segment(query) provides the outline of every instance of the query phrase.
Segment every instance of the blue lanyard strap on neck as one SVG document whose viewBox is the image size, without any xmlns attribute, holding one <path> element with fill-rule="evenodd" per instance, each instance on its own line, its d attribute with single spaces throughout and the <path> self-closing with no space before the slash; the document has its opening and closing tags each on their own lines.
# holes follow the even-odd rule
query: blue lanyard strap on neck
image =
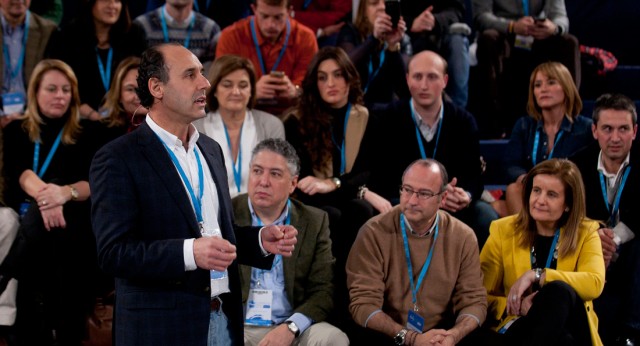
<svg viewBox="0 0 640 346">
<path fill-rule="evenodd" d="M 529 16 L 529 1 L 527 0 L 522 0 L 524 16 Z"/>
<path fill-rule="evenodd" d="M 353 104 L 349 103 L 346 112 L 344 122 L 343 134 L 344 132 L 343 139 L 341 145 L 339 145 L 335 137 L 332 132 L 332 139 L 336 147 L 340 148 L 341 154 L 341 160 L 340 175 L 346 174 L 346 150 L 345 146 L 347 129 L 348 122 L 352 105 Z"/>
<path fill-rule="evenodd" d="M 416 137 L 421 155 L 422 159 L 427 159 L 427 158 L 419 127 L 416 121 L 415 116 L 416 112 L 413 103 L 413 99 L 409 100 L 411 112 L 411 118 L 414 124 Z M 438 129 L 436 135 L 436 141 L 434 147 L 433 154 L 432 158 L 435 159 L 439 141 L 443 120 L 443 112 L 444 104 L 442 104 L 440 108 L 439 117 Z"/>
<path fill-rule="evenodd" d="M 258 39 L 256 30 L 255 25 L 255 15 L 250 20 L 250 26 L 251 30 L 252 38 L 256 51 L 262 73 L 264 75 L 267 73 L 266 68 L 262 54 L 258 43 Z M 280 51 L 278 58 L 273 66 L 270 71 L 276 71 L 277 68 L 287 48 L 291 30 L 290 20 L 288 18 L 286 21 L 286 33 L 284 42 L 283 46 Z"/>
<path fill-rule="evenodd" d="M 613 203 L 611 207 L 608 199 L 608 194 L 604 176 L 602 172 L 599 172 L 600 183 L 601 185 L 601 189 L 605 204 L 610 215 L 610 220 L 613 220 L 613 218 L 617 213 L 619 209 L 619 205 L 621 197 L 622 192 L 624 188 L 631 169 L 629 164 L 625 169 L 624 173 L 621 180 L 620 184 L 616 192 L 615 197 Z"/>
<path fill-rule="evenodd" d="M 374 72 L 373 65 L 373 55 L 370 55 L 369 63 L 368 68 L 368 77 L 367 82 L 363 91 L 364 94 L 366 94 L 370 85 L 377 75 L 381 69 L 385 60 L 385 53 L 387 45 L 386 42 L 382 50 L 379 55 L 379 60 L 378 67 L 377 67 Z"/>
<path fill-rule="evenodd" d="M 240 129 L 238 140 L 238 154 L 237 158 L 233 158 L 233 153 L 231 140 L 226 126 L 223 121 L 223 125 L 229 149 L 229 154 L 231 158 L 233 172 L 235 184 L 239 194 L 241 192 L 242 166 L 242 133 L 244 121 Z"/>
<path fill-rule="evenodd" d="M 422 267 L 421 271 L 419 275 L 417 283 L 414 285 L 413 271 L 411 259 L 407 233 L 405 223 L 405 219 L 404 214 L 400 214 L 400 224 L 402 233 L 405 255 L 406 260 L 408 268 L 408 271 L 412 294 L 412 301 L 415 308 L 417 301 L 417 294 L 421 285 L 430 265 L 432 258 L 436 241 L 438 236 L 439 228 L 438 221 L 439 223 L 439 216 L 437 215 L 434 222 L 436 223 L 433 240 L 426 260 Z"/>
<path fill-rule="evenodd" d="M 199 156 L 198 151 L 194 147 L 194 152 L 197 163 L 198 169 L 199 193 L 197 197 L 196 196 L 193 188 L 185 172 L 181 166 L 176 156 L 168 146 L 158 137 L 158 138 L 164 146 L 172 160 L 177 169 L 179 174 L 185 185 L 192 201 L 197 220 L 202 228 L 203 222 L 202 205 L 202 201 L 204 190 L 204 177 L 202 165 Z"/>
<path fill-rule="evenodd" d="M 109 48 L 107 56 L 106 67 L 104 66 L 97 47 L 95 48 L 97 61 L 98 66 L 102 82 L 105 91 L 109 91 L 110 87 L 110 80 L 112 64 L 113 54 L 113 48 L 111 47 Z"/>
<path fill-rule="evenodd" d="M 169 39 L 168 28 L 166 22 L 165 13 L 166 9 L 166 5 L 161 9 L 160 13 L 161 27 L 162 27 L 164 42 L 169 44 Z M 192 14 L 192 18 L 189 25 L 187 29 L 187 35 L 184 42 L 184 47 L 188 49 L 190 42 L 190 38 L 194 27 L 195 21 L 195 14 Z M 194 4 L 196 3 L 194 0 Z"/>
<path fill-rule="evenodd" d="M 554 256 L 554 254 L 559 238 L 560 229 L 559 228 L 555 231 L 553 240 L 549 250 L 546 263 L 545 268 L 550 268 L 551 263 Z M 536 261 L 536 260 L 533 255 L 533 251 L 531 251 L 531 254 L 530 259 L 532 268 L 532 270 Z"/>
<path fill-rule="evenodd" d="M 206 12 L 208 10 L 210 6 L 211 0 L 207 0 L 205 5 L 205 9 L 203 11 L 201 12 L 200 9 L 199 7 L 198 0 L 194 0 L 193 2 L 193 6 L 195 10 L 195 11 L 200 12 L 202 13 L 202 12 Z"/>
<path fill-rule="evenodd" d="M 534 166 L 537 164 L 537 156 L 540 137 L 540 131 L 536 129 L 535 133 L 534 142 L 532 152 L 532 162 Z M 555 139 L 554 144 L 551 151 L 548 156 L 548 160 L 549 159 L 553 158 L 553 155 L 555 148 L 562 137 L 564 131 L 561 129 L 556 135 Z"/>
<path fill-rule="evenodd" d="M 3 41 L 3 51 L 6 64 L 10 67 L 10 79 L 14 80 L 22 70 L 22 65 L 23 67 L 25 57 L 26 47 L 28 37 L 30 18 L 30 11 L 27 10 L 25 17 L 25 21 L 23 33 L 22 46 L 21 52 L 15 67 L 11 67 L 11 62 L 8 45 Z"/>
<path fill-rule="evenodd" d="M 50 164 L 52 158 L 59 146 L 63 133 L 64 129 L 65 128 L 61 129 L 52 146 L 42 166 L 38 172 L 39 160 L 40 146 L 40 142 L 35 142 L 34 149 L 33 164 L 32 168 L 39 178 L 43 177 Z"/>
</svg>

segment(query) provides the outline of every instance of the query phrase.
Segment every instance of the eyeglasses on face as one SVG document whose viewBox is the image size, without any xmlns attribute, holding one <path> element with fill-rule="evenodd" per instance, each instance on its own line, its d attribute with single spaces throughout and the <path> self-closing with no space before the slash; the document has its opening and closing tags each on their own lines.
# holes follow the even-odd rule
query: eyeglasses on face
<svg viewBox="0 0 640 346">
<path fill-rule="evenodd" d="M 418 199 L 423 200 L 427 200 L 431 198 L 439 195 L 443 193 L 441 192 L 443 191 L 436 193 L 429 191 L 422 190 L 416 191 L 411 188 L 411 187 L 403 185 L 401 185 L 400 188 L 400 194 L 403 194 L 410 198 L 415 194 L 417 195 Z"/>
</svg>

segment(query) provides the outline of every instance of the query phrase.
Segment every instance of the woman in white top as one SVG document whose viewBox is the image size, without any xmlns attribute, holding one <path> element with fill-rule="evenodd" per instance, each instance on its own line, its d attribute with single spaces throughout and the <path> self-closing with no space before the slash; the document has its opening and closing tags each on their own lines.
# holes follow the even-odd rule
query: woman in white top
<svg viewBox="0 0 640 346">
<path fill-rule="evenodd" d="M 249 164 L 251 152 L 257 143 L 267 138 L 285 138 L 283 125 L 281 121 L 273 115 L 260 111 L 251 109 L 256 100 L 256 76 L 252 63 L 247 59 L 233 55 L 227 55 L 218 58 L 214 61 L 210 69 L 208 78 L 211 84 L 207 97 L 207 104 L 210 111 L 205 118 L 199 120 L 193 123 L 199 131 L 211 137 L 219 143 L 224 154 L 228 178 L 229 191 L 232 198 L 239 194 L 247 192 L 247 182 L 249 174 Z"/>
</svg>

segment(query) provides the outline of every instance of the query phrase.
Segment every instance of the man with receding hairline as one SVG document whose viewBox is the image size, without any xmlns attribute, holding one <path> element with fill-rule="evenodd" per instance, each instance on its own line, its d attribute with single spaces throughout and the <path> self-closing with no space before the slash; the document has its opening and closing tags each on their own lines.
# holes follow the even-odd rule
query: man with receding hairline
<svg viewBox="0 0 640 346">
<path fill-rule="evenodd" d="M 234 223 L 223 155 L 220 146 L 210 138 L 199 134 L 192 122 L 205 116 L 206 90 L 211 86 L 203 73 L 203 66 L 194 54 L 179 44 L 165 44 L 147 49 L 143 54 L 138 72 L 138 95 L 143 106 L 149 109 L 145 122 L 136 130 L 109 143 L 96 154 L 90 170 L 90 185 L 92 193 L 92 221 L 97 243 L 98 261 L 103 270 L 116 277 L 115 345 L 241 345 L 243 340 L 241 293 L 238 272 L 238 262 L 266 269 L 270 267 L 276 254 L 288 257 L 293 253 L 297 232 L 293 226 L 237 227 Z"/>
<path fill-rule="evenodd" d="M 483 190 L 478 131 L 475 120 L 470 113 L 443 99 L 443 91 L 448 82 L 447 63 L 442 57 L 432 51 L 423 51 L 413 56 L 409 62 L 406 79 L 412 99 L 398 101 L 380 110 L 375 110 L 374 114 L 380 118 L 380 126 L 375 130 L 377 138 L 381 138 L 375 152 L 380 152 L 381 162 L 372 169 L 370 188 L 389 200 L 394 201 L 398 199 L 397 185 L 402 174 L 402 168 L 419 158 L 429 158 L 438 160 L 445 166 L 451 178 L 447 185 L 448 194 L 442 201 L 441 207 L 473 228 L 481 247 L 487 237 L 490 222 L 498 217 L 490 205 L 479 199 Z"/>
<path fill-rule="evenodd" d="M 481 326 L 485 319 L 487 307 L 486 292 L 482 284 L 478 245 L 473 230 L 444 210 L 440 210 L 440 206 L 449 193 L 447 171 L 439 162 L 431 159 L 420 159 L 409 165 L 403 174 L 400 189 L 400 204 L 388 212 L 372 218 L 361 228 L 349 255 L 346 268 L 348 286 L 351 300 L 350 311 L 356 323 L 377 333 L 365 332 L 361 336 L 365 343 L 385 344 L 385 336 L 397 345 L 454 345 L 463 341 L 467 344 L 473 344 L 468 335 Z"/>
</svg>

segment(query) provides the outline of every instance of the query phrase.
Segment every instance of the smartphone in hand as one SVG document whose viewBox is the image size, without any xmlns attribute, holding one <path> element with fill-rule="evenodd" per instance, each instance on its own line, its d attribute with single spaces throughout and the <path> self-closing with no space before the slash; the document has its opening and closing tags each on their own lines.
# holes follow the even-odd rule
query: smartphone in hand
<svg viewBox="0 0 640 346">
<path fill-rule="evenodd" d="M 270 74 L 272 77 L 279 78 L 284 78 L 285 74 L 284 71 L 271 71 Z"/>
<path fill-rule="evenodd" d="M 400 0 L 385 0 L 385 13 L 389 15 L 391 17 L 392 27 L 395 28 L 397 27 L 399 20 L 401 15 Z"/>
<path fill-rule="evenodd" d="M 535 24 L 539 24 L 545 21 L 546 20 L 546 16 L 542 15 L 543 16 L 534 17 L 534 20 Z"/>
</svg>

